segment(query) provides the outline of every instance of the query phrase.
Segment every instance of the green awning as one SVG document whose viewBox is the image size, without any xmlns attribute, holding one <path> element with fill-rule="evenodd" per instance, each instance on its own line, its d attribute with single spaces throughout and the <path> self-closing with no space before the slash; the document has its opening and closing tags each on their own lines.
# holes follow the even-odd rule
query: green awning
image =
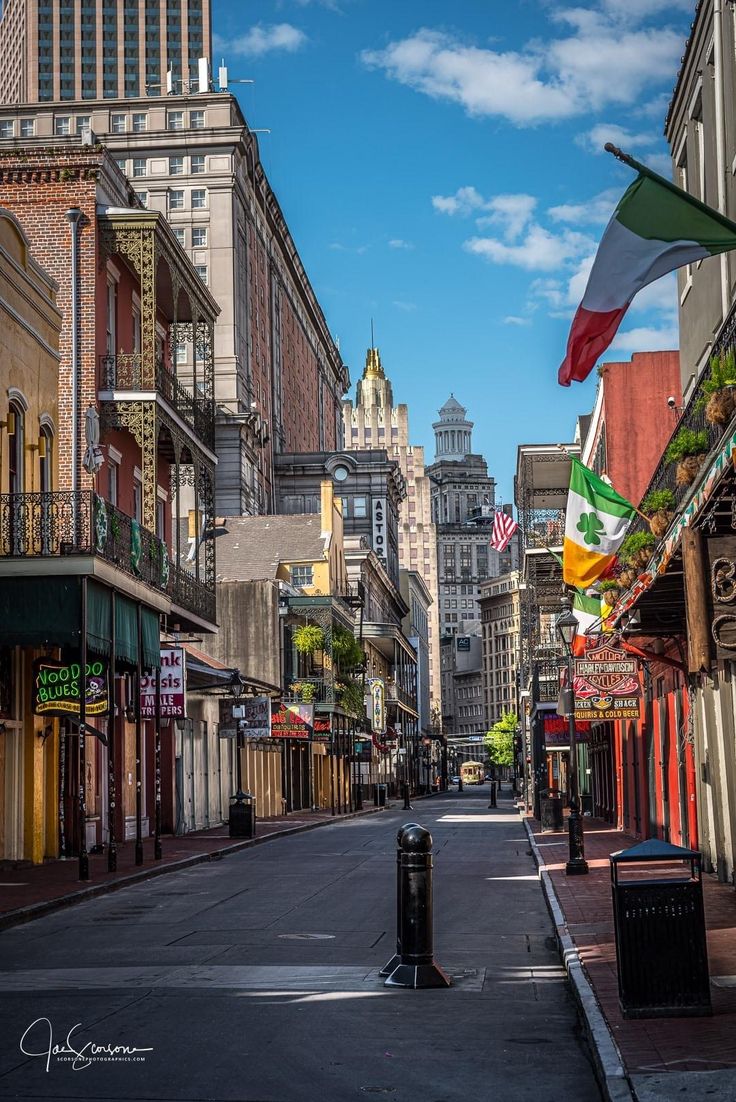
<svg viewBox="0 0 736 1102">
<path fill-rule="evenodd" d="M 160 630 L 158 614 L 147 608 L 141 608 L 141 624 L 143 663 L 144 669 L 154 669 L 160 667 Z"/>
<path fill-rule="evenodd" d="M 0 577 L 0 646 L 38 646 L 46 644 L 78 649 L 80 644 L 81 618 L 81 587 L 79 577 L 44 576 L 40 577 Z"/>
<path fill-rule="evenodd" d="M 88 648 L 95 652 L 109 657 L 111 646 L 111 591 L 89 580 L 87 590 L 87 642 Z"/>
<path fill-rule="evenodd" d="M 138 661 L 138 645 L 137 606 L 134 602 L 123 596 L 116 594 L 116 659 L 131 666 L 136 666 Z"/>
</svg>

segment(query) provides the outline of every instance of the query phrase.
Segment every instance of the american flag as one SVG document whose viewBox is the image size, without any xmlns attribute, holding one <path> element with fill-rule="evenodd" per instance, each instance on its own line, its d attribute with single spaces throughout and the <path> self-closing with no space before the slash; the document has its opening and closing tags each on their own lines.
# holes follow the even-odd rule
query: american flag
<svg viewBox="0 0 736 1102">
<path fill-rule="evenodd" d="M 518 527 L 518 523 L 510 516 L 501 510 L 497 510 L 495 514 L 491 539 L 489 545 L 501 553 L 505 550 Z"/>
</svg>

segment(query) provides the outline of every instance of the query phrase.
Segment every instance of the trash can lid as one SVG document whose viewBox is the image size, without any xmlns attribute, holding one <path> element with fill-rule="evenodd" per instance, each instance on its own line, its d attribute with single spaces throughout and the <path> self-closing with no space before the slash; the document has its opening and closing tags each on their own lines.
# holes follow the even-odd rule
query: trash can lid
<svg viewBox="0 0 736 1102">
<path fill-rule="evenodd" d="M 611 863 L 652 861 L 661 860 L 679 860 L 692 859 L 701 857 L 700 851 L 682 847 L 657 839 L 648 839 L 627 849 L 619 851 L 610 855 Z"/>
</svg>

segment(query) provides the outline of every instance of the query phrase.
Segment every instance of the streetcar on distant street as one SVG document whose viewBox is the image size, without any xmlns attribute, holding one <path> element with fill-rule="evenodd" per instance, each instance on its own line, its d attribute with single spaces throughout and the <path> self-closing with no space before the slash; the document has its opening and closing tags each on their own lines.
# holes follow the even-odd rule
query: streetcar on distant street
<svg viewBox="0 0 736 1102">
<path fill-rule="evenodd" d="M 460 766 L 460 775 L 464 784 L 474 785 L 472 784 L 483 785 L 485 777 L 485 764 L 475 761 L 465 761 Z"/>
</svg>

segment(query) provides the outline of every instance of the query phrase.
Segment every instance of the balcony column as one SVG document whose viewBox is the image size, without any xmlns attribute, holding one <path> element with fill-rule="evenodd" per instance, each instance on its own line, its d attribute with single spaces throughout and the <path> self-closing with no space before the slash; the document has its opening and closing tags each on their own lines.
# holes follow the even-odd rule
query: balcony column
<svg viewBox="0 0 736 1102">
<path fill-rule="evenodd" d="M 154 231 L 149 229 L 140 231 L 140 261 L 138 267 L 140 282 L 141 312 L 141 376 L 144 389 L 156 390 L 156 284 L 157 254 Z"/>
</svg>

